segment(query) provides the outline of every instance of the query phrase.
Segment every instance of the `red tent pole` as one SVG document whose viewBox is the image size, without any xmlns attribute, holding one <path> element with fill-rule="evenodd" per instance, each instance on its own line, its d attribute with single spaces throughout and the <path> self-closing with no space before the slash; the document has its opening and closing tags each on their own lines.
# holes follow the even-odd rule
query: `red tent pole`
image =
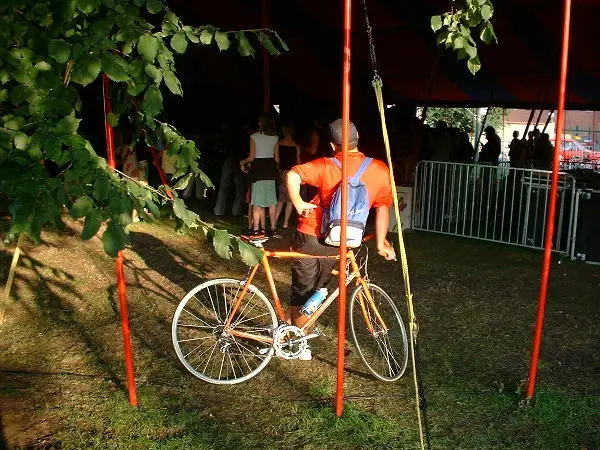
<svg viewBox="0 0 600 450">
<path fill-rule="evenodd" d="M 352 0 L 344 0 L 344 37 L 343 60 L 342 95 L 342 170 L 341 193 L 342 204 L 341 209 L 340 260 L 339 271 L 339 291 L 338 314 L 337 373 L 336 406 L 336 414 L 339 418 L 343 413 L 344 401 L 343 397 L 344 387 L 344 373 L 346 318 L 346 256 L 347 248 L 346 237 L 348 198 L 348 173 L 347 169 L 348 159 L 348 144 L 350 113 L 350 80 L 351 58 L 351 12 Z"/>
<path fill-rule="evenodd" d="M 271 111 L 270 94 L 270 56 L 267 50 L 263 48 L 262 54 L 263 56 L 263 112 L 267 113 Z M 262 0 L 262 28 L 269 28 L 269 0 Z"/>
<path fill-rule="evenodd" d="M 120 309 L 121 326 L 123 335 L 124 347 L 124 355 L 126 370 L 129 401 L 132 406 L 137 406 L 138 402 L 136 392 L 136 386 L 130 333 L 128 307 L 126 285 L 123 267 L 124 259 L 122 252 L 120 250 L 115 261 Z M 107 120 L 108 114 L 112 112 L 112 103 L 110 97 L 110 79 L 104 74 L 102 74 L 105 123 L 105 131 L 107 150 L 107 159 L 110 167 L 116 168 L 113 129 Z"/>
<path fill-rule="evenodd" d="M 540 349 L 547 294 L 548 281 L 551 258 L 552 243 L 554 234 L 556 206 L 558 187 L 558 174 L 560 162 L 560 150 L 563 139 L 563 133 L 565 113 L 565 104 L 569 48 L 571 13 L 571 0 L 564 0 L 564 10 L 563 33 L 558 101 L 555 146 L 554 153 L 550 202 L 548 213 L 542 269 L 535 331 L 533 343 L 527 390 L 527 402 L 532 400 L 534 393 Z"/>
</svg>

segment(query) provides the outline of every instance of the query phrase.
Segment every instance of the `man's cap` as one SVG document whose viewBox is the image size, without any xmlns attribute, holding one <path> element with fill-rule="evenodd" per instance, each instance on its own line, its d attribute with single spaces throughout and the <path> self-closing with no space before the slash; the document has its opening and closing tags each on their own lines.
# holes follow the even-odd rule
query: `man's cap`
<svg viewBox="0 0 600 450">
<path fill-rule="evenodd" d="M 342 118 L 336 120 L 329 125 L 329 129 L 330 139 L 333 143 L 338 145 L 342 145 Z M 348 135 L 348 144 L 350 148 L 355 148 L 358 144 L 358 132 L 356 127 L 350 120 L 349 124 Z"/>
</svg>

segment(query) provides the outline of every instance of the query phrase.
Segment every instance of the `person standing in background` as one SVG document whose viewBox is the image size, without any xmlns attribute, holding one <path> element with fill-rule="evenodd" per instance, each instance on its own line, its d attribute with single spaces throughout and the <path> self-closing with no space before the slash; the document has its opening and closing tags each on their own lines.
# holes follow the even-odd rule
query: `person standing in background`
<svg viewBox="0 0 600 450">
<path fill-rule="evenodd" d="M 283 138 L 277 143 L 277 147 L 279 156 L 279 165 L 281 180 L 286 180 L 286 174 L 292 167 L 301 163 L 300 158 L 301 148 L 296 142 L 293 137 L 294 133 L 294 128 L 290 125 L 283 125 L 282 130 Z M 279 197 L 277 205 L 275 223 L 277 223 L 281 214 L 285 206 L 283 229 L 289 228 L 289 221 L 293 208 L 293 204 L 289 198 L 286 182 L 282 181 L 279 190 Z"/>
<path fill-rule="evenodd" d="M 228 203 L 229 194 L 232 184 L 235 188 L 235 194 L 232 209 L 232 215 L 237 216 L 242 215 L 243 211 L 245 188 L 245 182 L 243 173 L 239 169 L 239 163 L 244 158 L 242 154 L 244 145 L 239 137 L 241 133 L 231 127 L 228 122 L 223 122 L 217 144 L 218 148 L 226 155 L 222 168 L 217 198 L 214 210 L 214 215 L 221 216 L 226 214 Z"/>
<path fill-rule="evenodd" d="M 496 133 L 494 127 L 488 126 L 484 129 L 487 141 L 483 146 L 480 153 L 479 158 L 479 162 L 484 163 L 497 165 L 501 151 L 501 142 L 500 138 Z"/>
<path fill-rule="evenodd" d="M 276 181 L 279 177 L 279 172 L 277 167 L 279 160 L 277 145 L 279 139 L 276 133 L 275 124 L 273 117 L 264 113 L 259 119 L 259 131 L 251 135 L 250 142 L 250 153 L 248 157 L 240 161 L 240 167 L 243 172 L 250 174 L 252 215 L 252 224 L 253 228 L 251 236 L 256 238 L 266 235 L 270 236 L 276 233 L 276 206 L 277 202 Z M 266 212 L 267 208 L 269 212 L 270 224 L 270 230 L 266 231 Z M 251 168 L 246 167 L 248 163 L 252 163 Z"/>
</svg>

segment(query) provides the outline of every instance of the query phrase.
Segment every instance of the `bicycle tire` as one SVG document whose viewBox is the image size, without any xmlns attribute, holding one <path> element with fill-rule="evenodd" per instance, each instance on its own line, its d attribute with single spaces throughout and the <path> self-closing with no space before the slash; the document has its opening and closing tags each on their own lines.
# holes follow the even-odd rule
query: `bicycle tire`
<svg viewBox="0 0 600 450">
<path fill-rule="evenodd" d="M 172 324 L 172 342 L 179 360 L 190 373 L 203 381 L 215 384 L 237 384 L 248 380 L 260 373 L 275 353 L 272 344 L 233 336 L 223 332 L 223 327 L 230 310 L 232 302 L 243 287 L 243 281 L 226 278 L 222 278 L 209 281 L 201 284 L 189 291 L 179 304 L 174 314 Z M 230 324 L 232 328 L 271 337 L 274 329 L 278 326 L 278 319 L 273 307 L 265 295 L 253 285 L 249 285 L 247 292 Z M 196 364 L 203 355 L 201 362 Z"/>
<path fill-rule="evenodd" d="M 381 325 L 377 323 L 375 315 L 367 311 L 368 317 L 376 333 L 370 334 L 360 304 L 359 295 L 363 290 L 363 286 L 359 285 L 352 293 L 349 306 L 350 328 L 354 343 L 363 362 L 375 377 L 379 380 L 389 382 L 398 380 L 405 372 L 408 360 L 408 341 L 405 327 L 398 309 L 389 295 L 380 287 L 371 283 L 367 284 L 380 315 L 388 328 L 387 332 L 382 329 Z"/>
</svg>

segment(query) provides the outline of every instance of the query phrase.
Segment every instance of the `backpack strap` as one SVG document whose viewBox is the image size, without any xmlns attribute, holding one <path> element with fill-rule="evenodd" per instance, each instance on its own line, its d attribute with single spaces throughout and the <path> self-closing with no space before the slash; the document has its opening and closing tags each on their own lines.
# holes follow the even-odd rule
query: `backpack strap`
<svg viewBox="0 0 600 450">
<path fill-rule="evenodd" d="M 342 168 L 340 161 L 337 158 L 333 157 L 327 158 L 332 162 L 341 170 Z"/>
<path fill-rule="evenodd" d="M 365 157 L 361 165 L 355 173 L 349 180 L 349 183 L 354 184 L 358 183 L 359 180 L 369 166 L 373 160 L 373 159 L 369 157 Z"/>
<path fill-rule="evenodd" d="M 353 176 L 349 178 L 349 183 L 356 183 L 364 173 L 373 160 L 373 158 L 365 157 L 361 164 Z M 333 157 L 328 159 L 332 162 L 341 170 L 341 163 L 337 158 Z"/>
</svg>

